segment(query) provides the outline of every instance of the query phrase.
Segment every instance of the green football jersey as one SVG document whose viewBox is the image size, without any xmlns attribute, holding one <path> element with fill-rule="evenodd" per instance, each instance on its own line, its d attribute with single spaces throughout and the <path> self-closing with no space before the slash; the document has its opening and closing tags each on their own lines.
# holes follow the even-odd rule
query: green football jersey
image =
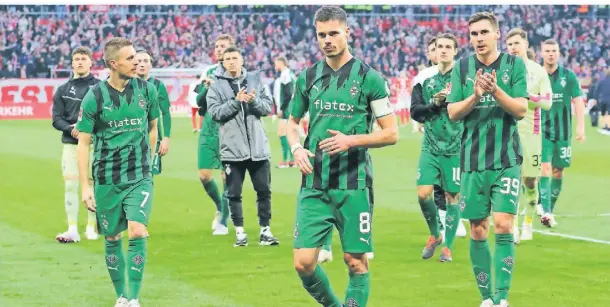
<svg viewBox="0 0 610 307">
<path fill-rule="evenodd" d="M 212 119 L 211 115 L 208 114 L 206 110 L 202 124 L 200 134 L 207 137 L 218 137 L 219 131 L 219 124 Z M 205 73 L 205 77 L 206 76 L 210 78 L 215 79 L 214 75 L 216 71 L 222 65 L 218 64 L 213 64 L 215 65 L 210 66 Z M 199 101 L 200 97 L 207 95 L 208 89 L 203 83 L 201 86 L 195 89 L 198 93 L 196 101 Z M 207 110 L 207 104 L 206 107 Z"/>
<path fill-rule="evenodd" d="M 573 98 L 584 96 L 579 82 L 574 72 L 569 69 L 559 65 L 553 73 L 548 75 L 551 81 L 553 100 L 551 110 L 542 112 L 543 130 L 543 135 L 547 140 L 558 141 L 570 140 L 572 133 L 572 115 L 571 102 Z"/>
<path fill-rule="evenodd" d="M 151 77 L 146 81 L 153 84 L 157 91 L 160 110 L 160 118 L 158 127 L 159 137 L 159 141 L 164 137 L 171 137 L 171 124 L 170 103 L 169 96 L 165 84 L 161 80 Z"/>
<path fill-rule="evenodd" d="M 93 135 L 94 150 L 93 167 L 93 177 L 96 183 L 100 185 L 125 183 L 143 178 L 151 177 L 151 150 L 149 144 L 149 122 L 159 117 L 159 106 L 157 92 L 153 84 L 137 78 L 132 78 L 122 93 L 112 87 L 105 81 L 100 82 L 87 93 L 83 100 L 76 128 L 80 131 Z"/>
<path fill-rule="evenodd" d="M 496 170 L 522 164 L 523 157 L 517 127 L 517 119 L 503 109 L 492 95 L 486 93 L 477 103 L 474 108 L 463 120 L 464 130 L 462 134 L 461 159 L 461 169 L 466 172 L 488 170 Z M 480 62 L 474 55 L 463 58 L 456 62 L 451 78 L 451 90 L 447 98 L 447 102 L 452 103 L 459 102 L 474 94 L 474 82 L 477 70 L 482 69 L 486 72 L 496 71 L 497 84 L 505 93 L 514 98 L 528 98 L 526 75 L 526 67 L 524 62 L 521 58 L 501 53 L 496 61 L 487 66 Z"/>
<path fill-rule="evenodd" d="M 460 154 L 460 148 L 463 129 L 463 125 L 461 121 L 457 122 L 451 122 L 448 115 L 447 109 L 443 107 L 439 112 L 424 122 L 424 137 L 422 145 L 422 150 L 437 155 L 456 155 Z M 422 85 L 423 102 L 426 104 L 432 104 L 434 95 L 446 88 L 451 88 L 451 70 L 444 75 L 440 72 L 432 77 L 425 80 Z"/>
<path fill-rule="evenodd" d="M 314 169 L 312 174 L 302 177 L 302 187 L 324 190 L 329 189 L 351 190 L 372 187 L 372 165 L 368 150 L 363 148 L 352 148 L 345 152 L 331 157 L 320 149 L 319 143 L 323 140 L 332 136 L 327 130 L 337 130 L 347 135 L 366 134 L 371 132 L 375 118 L 370 104 L 388 98 L 389 92 L 383 77 L 377 72 L 361 61 L 353 58 L 335 72 L 324 59 L 308 68 L 299 75 L 290 105 L 291 115 L 296 118 L 302 118 L 308 110 L 310 115 L 309 128 L 309 133 L 303 146 L 315 154 L 312 164 Z"/>
</svg>

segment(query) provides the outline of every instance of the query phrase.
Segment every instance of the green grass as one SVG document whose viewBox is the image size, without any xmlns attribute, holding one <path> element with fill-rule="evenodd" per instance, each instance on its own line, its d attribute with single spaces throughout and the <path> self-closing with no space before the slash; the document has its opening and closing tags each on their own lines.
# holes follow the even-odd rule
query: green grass
<svg viewBox="0 0 610 307">
<path fill-rule="evenodd" d="M 210 228 L 214 207 L 198 181 L 196 166 L 196 136 L 191 133 L 189 119 L 175 119 L 169 157 L 164 158 L 164 173 L 155 179 L 155 196 L 150 225 L 149 253 L 141 300 L 144 306 L 316 306 L 303 288 L 292 267 L 291 241 L 293 233 L 295 200 L 301 176 L 296 169 L 272 169 L 273 212 L 272 229 L 281 242 L 279 247 L 260 247 L 256 244 L 240 249 L 233 248 L 234 235 L 213 238 Z M 0 121 L 0 269 L 0 306 L 113 306 L 114 294 L 104 263 L 102 241 L 85 241 L 71 245 L 59 245 L 53 237 L 66 228 L 63 204 L 63 185 L 60 166 L 61 148 L 60 135 L 51 128 L 50 121 Z M 421 260 L 420 253 L 426 239 L 427 229 L 416 201 L 415 180 L 421 135 L 410 133 L 410 128 L 402 128 L 400 142 L 396 146 L 372 151 L 375 167 L 375 259 L 371 262 L 372 282 L 369 306 L 478 306 L 480 299 L 470 268 L 467 240 L 458 238 L 451 264 L 440 264 L 436 257 L 427 261 Z M 510 306 L 606 306 L 609 302 L 610 245 L 535 234 L 535 240 L 518 246 Z M 556 208 L 560 225 L 554 232 L 610 241 L 610 216 L 595 216 L 609 212 L 610 144 L 607 138 L 589 129 L 587 143 L 573 145 L 573 167 L 567 170 L 561 196 Z M 334 240 L 335 260 L 324 267 L 337 294 L 342 298 L 347 282 L 347 271 L 341 259 L 338 240 Z M 258 233 L 255 198 L 248 178 L 245 183 L 244 204 L 246 230 L 254 241 Z M 280 151 L 275 126 L 268 120 L 267 126 L 274 153 L 273 164 L 277 163 Z M 85 211 L 80 210 L 81 233 L 86 222 Z"/>
</svg>

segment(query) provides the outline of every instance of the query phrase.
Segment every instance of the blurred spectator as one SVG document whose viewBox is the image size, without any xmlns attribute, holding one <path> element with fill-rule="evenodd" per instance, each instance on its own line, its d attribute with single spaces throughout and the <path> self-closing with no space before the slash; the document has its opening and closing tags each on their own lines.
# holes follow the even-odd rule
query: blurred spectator
<svg viewBox="0 0 610 307">
<path fill-rule="evenodd" d="M 197 6 L 176 5 L 120 6 L 88 5 L 12 6 L 2 5 L 0 9 L 0 55 L 4 70 L 9 68 L 8 63 L 12 62 L 14 71 L 25 71 L 26 77 L 39 77 L 51 74 L 42 66 L 64 68 L 69 66 L 69 50 L 81 45 L 90 47 L 94 52 L 94 69 L 102 68 L 101 52 L 105 41 L 114 36 L 125 36 L 134 41 L 135 45 L 147 48 L 155 55 L 154 67 L 192 68 L 206 66 L 213 61 L 213 46 L 210 39 L 221 33 L 229 33 L 235 36 L 239 46 L 243 49 L 248 69 L 262 70 L 266 77 L 273 77 L 273 59 L 281 55 L 288 56 L 290 68 L 297 72 L 322 58 L 316 42 L 312 19 L 317 6 L 253 5 L 234 6 L 224 5 Z M 493 10 L 500 19 L 502 34 L 517 26 L 527 30 L 532 48 L 539 51 L 541 41 L 551 37 L 559 41 L 563 57 L 563 64 L 571 68 L 581 79 L 584 86 L 589 85 L 591 76 L 605 66 L 610 56 L 610 10 L 608 6 L 569 6 L 565 5 L 545 6 L 494 5 L 456 6 L 449 5 L 433 6 L 394 6 L 344 5 L 349 15 L 348 23 L 352 31 L 351 44 L 354 54 L 388 77 L 397 76 L 403 71 L 412 76 L 425 66 L 426 56 L 421 44 L 440 32 L 451 31 L 458 37 L 462 48 L 458 57 L 472 52 L 468 42 L 467 17 L 475 11 Z"/>
</svg>

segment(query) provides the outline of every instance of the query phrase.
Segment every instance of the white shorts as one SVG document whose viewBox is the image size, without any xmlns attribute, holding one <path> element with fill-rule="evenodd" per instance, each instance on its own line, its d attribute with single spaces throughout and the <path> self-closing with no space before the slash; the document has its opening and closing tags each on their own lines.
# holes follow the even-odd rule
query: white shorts
<svg viewBox="0 0 610 307">
<path fill-rule="evenodd" d="M 540 134 L 536 135 L 532 134 L 520 133 L 520 137 L 522 148 L 523 153 L 522 176 L 530 178 L 539 177 L 541 176 L 542 152 L 542 139 Z"/>
<path fill-rule="evenodd" d="M 65 177 L 71 177 L 78 178 L 79 174 L 78 170 L 77 153 L 77 145 L 73 144 L 63 144 L 62 159 L 62 175 Z M 89 168 L 89 179 L 92 179 L 92 173 L 93 153 L 92 146 L 90 147 Z"/>
</svg>

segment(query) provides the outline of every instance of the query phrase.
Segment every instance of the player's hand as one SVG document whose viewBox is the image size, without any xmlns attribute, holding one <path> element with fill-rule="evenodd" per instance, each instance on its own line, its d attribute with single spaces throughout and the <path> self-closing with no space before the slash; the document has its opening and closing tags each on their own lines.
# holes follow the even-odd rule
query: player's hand
<svg viewBox="0 0 610 307">
<path fill-rule="evenodd" d="M 169 138 L 165 137 L 167 138 L 163 138 L 159 146 L 159 154 L 160 156 L 164 156 L 168 153 L 169 147 Z"/>
<path fill-rule="evenodd" d="M 446 98 L 448 94 L 448 90 L 446 88 L 441 91 L 437 93 L 433 96 L 434 100 L 434 103 L 438 106 L 442 105 L 446 99 Z"/>
<path fill-rule="evenodd" d="M 294 151 L 293 155 L 294 157 L 295 163 L 299 168 L 302 174 L 304 175 L 308 175 L 312 173 L 313 172 L 313 168 L 309 159 L 310 158 L 315 156 L 312 152 L 304 148 L 299 148 Z"/>
<path fill-rule="evenodd" d="M 236 100 L 240 101 L 241 102 L 247 102 L 248 96 L 247 92 L 245 88 L 242 88 L 238 93 L 236 96 Z"/>
<path fill-rule="evenodd" d="M 497 88 L 496 77 L 496 73 L 494 69 L 491 74 L 486 72 L 482 75 L 481 82 L 481 86 L 483 90 L 487 93 L 492 95 L 496 93 Z"/>
<path fill-rule="evenodd" d="M 335 130 L 327 129 L 328 133 L 333 136 L 325 139 L 319 143 L 319 147 L 326 153 L 330 155 L 335 155 L 347 151 L 351 146 L 351 136 L 346 135 L 340 132 Z"/>
<path fill-rule="evenodd" d="M 483 98 L 483 96 L 485 92 L 483 88 L 482 87 L 482 80 L 483 76 L 482 69 L 479 69 L 476 74 L 474 85 L 474 90 L 475 98 L 478 102 L 482 96 Z"/>
<path fill-rule="evenodd" d="M 578 127 L 577 128 L 577 133 L 576 140 L 581 143 L 583 143 L 585 140 L 585 130 L 584 126 L 580 126 Z"/>
<path fill-rule="evenodd" d="M 204 83 L 206 87 L 210 87 L 214 82 L 214 80 L 208 77 L 206 77 L 203 79 L 203 83 Z"/>
<path fill-rule="evenodd" d="M 85 205 L 86 209 L 92 212 L 96 212 L 96 204 L 93 192 L 91 188 L 88 185 L 82 188 L 82 199 Z"/>
<path fill-rule="evenodd" d="M 73 127 L 71 132 L 71 136 L 74 138 L 78 138 L 79 132 L 75 127 Z"/>
<path fill-rule="evenodd" d="M 250 103 L 254 101 L 256 97 L 256 92 L 254 88 L 248 95 L 247 93 L 246 103 Z"/>
</svg>

